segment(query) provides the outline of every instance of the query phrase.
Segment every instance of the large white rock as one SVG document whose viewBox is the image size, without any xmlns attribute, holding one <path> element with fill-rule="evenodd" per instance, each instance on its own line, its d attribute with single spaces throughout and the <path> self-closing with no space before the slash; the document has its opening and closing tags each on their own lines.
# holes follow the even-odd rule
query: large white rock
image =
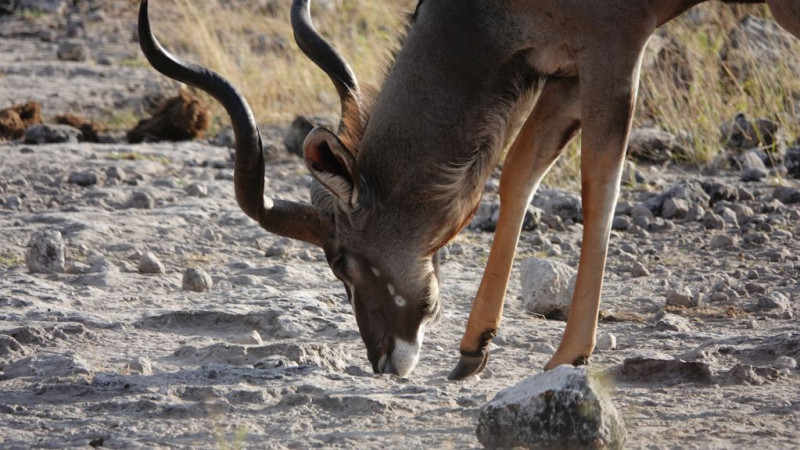
<svg viewBox="0 0 800 450">
<path fill-rule="evenodd" d="M 560 262 L 534 258 L 524 260 L 521 266 L 521 282 L 523 303 L 527 311 L 545 316 L 551 319 L 566 320 L 569 312 L 576 279 L 576 271 L 570 267 Z"/>
<path fill-rule="evenodd" d="M 597 379 L 588 374 L 585 367 L 561 366 L 553 370 L 535 375 L 499 392 L 490 402 L 481 409 L 476 433 L 479 441 L 487 448 L 494 449 L 524 448 L 529 449 L 575 449 L 622 448 L 626 438 L 624 422 L 614 406 L 608 394 Z"/>
</svg>

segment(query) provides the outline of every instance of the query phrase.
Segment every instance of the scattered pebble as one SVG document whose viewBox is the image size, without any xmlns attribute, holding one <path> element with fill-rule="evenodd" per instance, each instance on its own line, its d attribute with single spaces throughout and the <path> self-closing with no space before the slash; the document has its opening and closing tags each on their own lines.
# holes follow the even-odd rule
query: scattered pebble
<svg viewBox="0 0 800 450">
<path fill-rule="evenodd" d="M 38 145 L 56 143 L 78 143 L 82 135 L 81 131 L 73 127 L 66 125 L 35 125 L 28 128 L 25 133 L 24 142 L 27 144 L 34 144 Z"/>
<path fill-rule="evenodd" d="M 155 202 L 153 198 L 148 193 L 144 192 L 135 192 L 126 205 L 127 208 L 142 209 L 153 209 L 155 206 Z"/>
<path fill-rule="evenodd" d="M 31 273 L 63 273 L 65 270 L 65 249 L 62 236 L 59 231 L 51 230 L 35 232 L 30 239 L 25 256 L 26 265 Z"/>
<path fill-rule="evenodd" d="M 148 376 L 153 374 L 152 367 L 151 363 L 149 359 L 145 357 L 138 357 L 128 363 L 127 367 L 130 372 L 143 375 Z"/>
<path fill-rule="evenodd" d="M 208 196 L 208 186 L 204 184 L 196 183 L 189 185 L 186 189 L 186 191 L 189 196 L 195 197 L 199 197 L 203 198 Z"/>
<path fill-rule="evenodd" d="M 107 181 L 111 181 L 121 183 L 125 181 L 127 176 L 126 172 L 122 168 L 114 166 L 107 169 L 106 172 L 106 177 Z"/>
<path fill-rule="evenodd" d="M 236 338 L 235 343 L 243 345 L 263 345 L 263 341 L 258 331 L 254 330 L 251 333 L 245 334 Z"/>
<path fill-rule="evenodd" d="M 616 336 L 610 333 L 603 333 L 597 338 L 596 348 L 603 351 L 614 350 L 617 348 L 617 340 Z"/>
<path fill-rule="evenodd" d="M 669 313 L 665 313 L 658 318 L 653 328 L 657 331 L 686 332 L 692 331 L 691 330 L 690 322 L 684 317 Z"/>
<path fill-rule="evenodd" d="M 688 288 L 678 288 L 680 289 L 671 290 L 666 297 L 666 305 L 681 306 L 689 308 L 698 306 L 698 297 L 694 295 Z"/>
<path fill-rule="evenodd" d="M 82 62 L 87 62 L 90 58 L 90 49 L 83 41 L 73 40 L 66 40 L 59 44 L 57 52 L 58 59 L 63 61 Z"/>
<path fill-rule="evenodd" d="M 635 263 L 631 269 L 631 275 L 634 277 L 646 277 L 650 275 L 650 272 L 642 263 L 638 262 L 636 263 Z"/>
<path fill-rule="evenodd" d="M 789 300 L 786 296 L 778 292 L 774 292 L 769 295 L 760 298 L 757 305 L 760 310 L 767 311 L 778 310 L 781 312 L 788 310 L 791 306 Z"/>
<path fill-rule="evenodd" d="M 685 199 L 677 198 L 668 198 L 663 205 L 662 215 L 664 219 L 684 219 L 690 210 L 690 205 Z"/>
<path fill-rule="evenodd" d="M 69 175 L 68 182 L 82 187 L 86 187 L 98 184 L 99 179 L 97 174 L 92 171 L 86 171 L 82 172 L 74 172 Z"/>
<path fill-rule="evenodd" d="M 738 238 L 734 235 L 726 234 L 719 234 L 712 237 L 709 245 L 711 249 L 724 249 L 736 246 L 738 242 Z"/>
<path fill-rule="evenodd" d="M 798 368 L 798 363 L 794 358 L 787 356 L 780 356 L 773 362 L 772 367 L 776 369 L 788 369 L 792 370 Z"/>
<path fill-rule="evenodd" d="M 625 359 L 621 370 L 623 375 L 630 381 L 646 383 L 653 382 L 709 382 L 712 375 L 709 364 L 699 361 L 685 361 L 671 356 L 656 352 L 642 352 L 641 354 Z"/>
<path fill-rule="evenodd" d="M 165 274 L 165 268 L 156 255 L 151 252 L 145 252 L 141 257 L 138 265 L 138 269 L 140 273 L 145 274 Z"/>
<path fill-rule="evenodd" d="M 198 268 L 189 268 L 184 273 L 182 283 L 183 291 L 202 292 L 210 291 L 213 286 L 213 281 L 210 275 L 202 269 Z"/>
<path fill-rule="evenodd" d="M 530 258 L 522 262 L 521 273 L 521 281 L 523 293 L 523 304 L 528 312 L 544 315 L 550 319 L 565 320 L 568 316 L 575 283 L 576 271 L 567 265 L 557 261 L 552 261 L 536 258 Z"/>
</svg>

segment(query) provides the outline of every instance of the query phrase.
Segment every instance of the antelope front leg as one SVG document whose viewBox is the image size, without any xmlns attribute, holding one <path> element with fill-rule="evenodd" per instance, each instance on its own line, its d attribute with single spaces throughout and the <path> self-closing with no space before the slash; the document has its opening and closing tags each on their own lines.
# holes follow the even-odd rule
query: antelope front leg
<svg viewBox="0 0 800 450">
<path fill-rule="evenodd" d="M 505 295 L 519 236 L 527 207 L 541 180 L 560 154 L 565 145 L 574 137 L 580 126 L 580 108 L 579 85 L 574 77 L 550 80 L 545 86 L 538 102 L 519 134 L 506 159 L 500 183 L 500 216 L 486 269 L 469 317 L 468 325 L 460 345 L 461 358 L 449 379 L 463 379 L 481 372 L 488 361 L 488 343 L 495 336 L 501 320 Z"/>
<path fill-rule="evenodd" d="M 612 219 L 619 192 L 620 181 L 632 116 L 636 100 L 642 53 L 650 33 L 640 38 L 641 45 L 636 45 L 637 39 L 617 40 L 618 46 L 607 44 L 607 48 L 581 58 L 579 68 L 582 89 L 581 93 L 583 130 L 582 141 L 582 193 L 584 228 L 578 274 L 567 324 L 558 350 L 544 368 L 548 370 L 563 364 L 583 365 L 587 363 L 595 345 L 601 291 Z"/>
</svg>

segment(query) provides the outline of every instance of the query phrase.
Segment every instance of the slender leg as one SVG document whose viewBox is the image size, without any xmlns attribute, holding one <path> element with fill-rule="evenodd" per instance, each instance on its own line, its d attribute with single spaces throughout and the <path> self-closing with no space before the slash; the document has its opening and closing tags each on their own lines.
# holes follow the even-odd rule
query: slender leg
<svg viewBox="0 0 800 450">
<path fill-rule="evenodd" d="M 620 180 L 630 127 L 637 94 L 641 54 L 650 35 L 643 30 L 639 45 L 636 38 L 618 42 L 613 53 L 604 49 L 590 50 L 579 59 L 579 75 L 581 79 L 581 96 L 583 129 L 582 146 L 582 194 L 584 221 L 582 248 L 573 300 L 565 331 L 558 350 L 544 368 L 548 370 L 562 364 L 585 364 L 594 349 L 602 284 L 613 213 L 618 196 Z"/>
<path fill-rule="evenodd" d="M 487 343 L 495 336 L 501 320 L 506 290 L 519 237 L 527 207 L 542 179 L 580 127 L 580 101 L 578 80 L 574 78 L 554 79 L 547 83 L 535 107 L 519 134 L 506 158 L 500 184 L 500 216 L 486 269 L 469 317 L 468 325 L 460 345 L 461 357 L 457 366 L 450 375 L 450 379 L 463 379 L 481 372 L 488 359 Z"/>
<path fill-rule="evenodd" d="M 766 0 L 776 21 L 784 28 L 796 37 L 800 38 L 800 3 L 796 0 Z"/>
</svg>

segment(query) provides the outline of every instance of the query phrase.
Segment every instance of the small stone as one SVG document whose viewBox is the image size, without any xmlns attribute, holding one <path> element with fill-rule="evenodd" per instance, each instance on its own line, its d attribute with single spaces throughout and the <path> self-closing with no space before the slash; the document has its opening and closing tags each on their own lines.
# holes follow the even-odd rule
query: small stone
<svg viewBox="0 0 800 450">
<path fill-rule="evenodd" d="M 9 209 L 13 209 L 15 210 L 21 208 L 23 204 L 23 200 L 18 196 L 11 196 L 6 198 L 4 202 L 0 202 L 5 208 Z"/>
<path fill-rule="evenodd" d="M 765 258 L 771 262 L 784 262 L 792 258 L 793 254 L 784 248 L 780 248 L 778 249 L 770 250 L 759 255 L 761 257 Z"/>
<path fill-rule="evenodd" d="M 725 224 L 725 220 L 720 216 L 709 211 L 705 215 L 702 220 L 703 224 L 706 229 L 714 229 L 723 230 L 726 228 Z"/>
<path fill-rule="evenodd" d="M 65 249 L 62 236 L 59 231 L 51 230 L 47 230 L 34 233 L 29 242 L 25 257 L 26 265 L 31 273 L 63 273 L 65 270 Z"/>
<path fill-rule="evenodd" d="M 725 302 L 729 300 L 729 296 L 723 292 L 714 292 L 710 297 L 711 302 Z"/>
<path fill-rule="evenodd" d="M 698 205 L 694 205 L 689 211 L 686 215 L 686 221 L 691 222 L 696 222 L 701 220 L 704 216 L 706 211 L 703 207 Z"/>
<path fill-rule="evenodd" d="M 794 315 L 792 311 L 791 310 L 787 310 L 783 312 L 782 318 L 786 320 L 790 320 L 794 319 Z"/>
<path fill-rule="evenodd" d="M 66 273 L 80 275 L 89 273 L 91 269 L 91 266 L 82 263 L 77 261 L 73 261 L 68 265 L 66 269 Z"/>
<path fill-rule="evenodd" d="M 752 233 L 748 233 L 744 235 L 743 240 L 746 243 L 755 246 L 760 246 L 764 245 L 770 241 L 769 237 L 766 233 L 762 232 L 756 232 Z"/>
<path fill-rule="evenodd" d="M 738 242 L 738 238 L 734 235 L 724 234 L 720 234 L 712 237 L 710 243 L 710 248 L 715 250 L 722 249 L 730 248 L 736 246 Z"/>
<path fill-rule="evenodd" d="M 631 222 L 629 218 L 623 216 L 617 215 L 619 216 L 615 216 L 612 222 L 612 229 L 618 231 L 624 231 L 628 230 L 631 226 Z"/>
<path fill-rule="evenodd" d="M 606 390 L 582 367 L 561 366 L 552 370 L 535 375 L 501 391 L 480 411 L 476 433 L 479 441 L 487 448 L 622 448 L 626 438 L 624 422 L 614 406 Z"/>
<path fill-rule="evenodd" d="M 657 321 L 653 328 L 657 331 L 686 332 L 692 331 L 688 319 L 674 314 L 664 313 Z"/>
<path fill-rule="evenodd" d="M 185 271 L 183 276 L 182 285 L 184 291 L 201 292 L 210 291 L 213 286 L 213 281 L 210 275 L 202 269 L 196 268 L 190 268 Z"/>
<path fill-rule="evenodd" d="M 768 176 L 769 172 L 764 168 L 751 167 L 743 170 L 740 179 L 744 182 L 757 182 L 762 180 Z"/>
<path fill-rule="evenodd" d="M 656 352 L 643 352 L 638 355 L 624 360 L 621 372 L 628 380 L 639 382 L 683 382 L 687 381 L 698 382 L 711 382 L 712 373 L 708 364 L 700 361 L 686 361 Z"/>
<path fill-rule="evenodd" d="M 538 228 L 542 218 L 543 210 L 532 205 L 528 205 L 525 216 L 523 221 L 523 225 L 522 229 L 525 231 L 533 231 Z"/>
<path fill-rule="evenodd" d="M 82 187 L 86 187 L 98 184 L 98 176 L 95 172 L 89 171 L 82 172 L 74 172 L 69 175 L 68 181 L 70 184 L 74 184 Z"/>
<path fill-rule="evenodd" d="M 654 216 L 651 210 L 646 206 L 640 204 L 634 206 L 631 210 L 631 217 L 635 218 L 640 217 L 645 217 L 650 220 L 654 219 Z"/>
<path fill-rule="evenodd" d="M 106 172 L 106 177 L 108 181 L 114 180 L 120 183 L 125 181 L 127 175 L 123 169 L 119 167 L 114 166 L 107 169 Z"/>
<path fill-rule="evenodd" d="M 798 363 L 794 358 L 787 356 L 778 357 L 773 363 L 772 367 L 776 369 L 788 369 L 792 370 L 798 368 Z"/>
<path fill-rule="evenodd" d="M 735 382 L 751 385 L 763 385 L 766 380 L 756 373 L 753 366 L 744 364 L 737 364 L 726 373 L 726 378 Z"/>
<path fill-rule="evenodd" d="M 144 192 L 135 192 L 126 205 L 128 208 L 141 209 L 153 209 L 155 206 L 155 202 L 153 198 L 148 193 Z"/>
<path fill-rule="evenodd" d="M 151 252 L 146 252 L 141 256 L 138 267 L 139 272 L 143 274 L 165 274 L 165 269 L 164 265 L 160 262 L 156 255 Z"/>
<path fill-rule="evenodd" d="M 800 189 L 795 188 L 787 186 L 781 186 L 776 188 L 773 195 L 774 199 L 778 200 L 782 203 L 786 205 L 800 203 Z"/>
<path fill-rule="evenodd" d="M 638 262 L 636 263 L 635 263 L 631 269 L 631 275 L 634 277 L 645 277 L 650 275 L 650 272 L 642 263 Z"/>
<path fill-rule="evenodd" d="M 198 183 L 190 184 L 186 189 L 186 191 L 189 196 L 202 198 L 208 196 L 208 189 L 207 185 Z"/>
<path fill-rule="evenodd" d="M 288 254 L 288 250 L 287 246 L 276 244 L 269 247 L 265 252 L 265 257 L 283 257 Z"/>
<path fill-rule="evenodd" d="M 145 357 L 137 357 L 137 358 L 128 363 L 127 367 L 130 372 L 148 376 L 153 374 L 152 367 L 151 363 L 149 359 Z"/>
<path fill-rule="evenodd" d="M 78 143 L 83 135 L 79 129 L 66 125 L 34 125 L 26 129 L 24 141 L 27 144 L 35 144 L 37 145 L 55 143 Z"/>
<path fill-rule="evenodd" d="M 745 328 L 748 329 L 754 329 L 758 328 L 758 322 L 753 318 L 751 318 L 745 322 Z"/>
<path fill-rule="evenodd" d="M 690 205 L 685 199 L 677 198 L 669 198 L 663 203 L 662 215 L 664 219 L 681 219 L 685 218 L 690 209 Z"/>
<path fill-rule="evenodd" d="M 615 350 L 617 347 L 617 340 L 616 336 L 610 333 L 603 333 L 598 337 L 596 345 L 597 349 L 605 351 L 610 350 Z"/>
<path fill-rule="evenodd" d="M 543 223 L 552 229 L 556 231 L 565 231 L 566 229 L 563 222 L 562 218 L 560 216 L 548 213 L 544 213 L 541 218 L 541 222 Z"/>
<path fill-rule="evenodd" d="M 650 228 L 650 224 L 654 219 L 649 218 L 646 216 L 637 216 L 633 218 L 633 224 L 641 229 L 642 229 L 646 230 Z"/>
<path fill-rule="evenodd" d="M 644 128 L 636 128 L 631 131 L 630 135 L 628 153 L 630 157 L 638 161 L 644 161 L 656 163 L 662 163 L 673 160 L 676 156 L 681 156 L 686 155 L 686 150 L 681 144 L 680 138 L 666 131 L 653 127 L 646 127 Z"/>
<path fill-rule="evenodd" d="M 263 341 L 258 331 L 254 330 L 252 332 L 241 336 L 237 338 L 235 342 L 242 345 L 259 345 L 257 346 L 263 345 Z"/>
<path fill-rule="evenodd" d="M 749 269 L 746 274 L 746 278 L 749 280 L 758 280 L 759 278 L 759 272 L 753 269 Z"/>
<path fill-rule="evenodd" d="M 523 293 L 523 304 L 528 312 L 545 315 L 548 319 L 565 320 L 568 316 L 575 284 L 576 271 L 563 263 L 536 258 L 531 258 L 523 261 L 521 269 L 521 281 Z"/>
<path fill-rule="evenodd" d="M 668 293 L 666 299 L 666 305 L 689 307 L 694 307 L 698 306 L 698 299 L 692 293 L 688 288 L 678 288 L 680 289 L 673 290 Z"/>
<path fill-rule="evenodd" d="M 780 312 L 786 311 L 790 308 L 790 304 L 789 300 L 786 296 L 778 292 L 774 292 L 769 295 L 761 298 L 760 298 L 757 305 L 760 310 L 764 311 L 768 311 L 777 310 Z"/>
<path fill-rule="evenodd" d="M 90 49 L 84 42 L 77 40 L 66 40 L 59 44 L 57 52 L 58 59 L 63 61 L 82 62 L 87 62 L 90 58 Z"/>
<path fill-rule="evenodd" d="M 721 201 L 735 202 L 739 199 L 738 190 L 733 186 L 716 182 L 703 182 L 702 184 L 704 191 L 710 196 L 710 204 L 713 205 Z"/>
<path fill-rule="evenodd" d="M 750 294 L 766 294 L 768 290 L 766 286 L 755 283 L 747 283 L 745 286 L 745 290 Z"/>
</svg>

